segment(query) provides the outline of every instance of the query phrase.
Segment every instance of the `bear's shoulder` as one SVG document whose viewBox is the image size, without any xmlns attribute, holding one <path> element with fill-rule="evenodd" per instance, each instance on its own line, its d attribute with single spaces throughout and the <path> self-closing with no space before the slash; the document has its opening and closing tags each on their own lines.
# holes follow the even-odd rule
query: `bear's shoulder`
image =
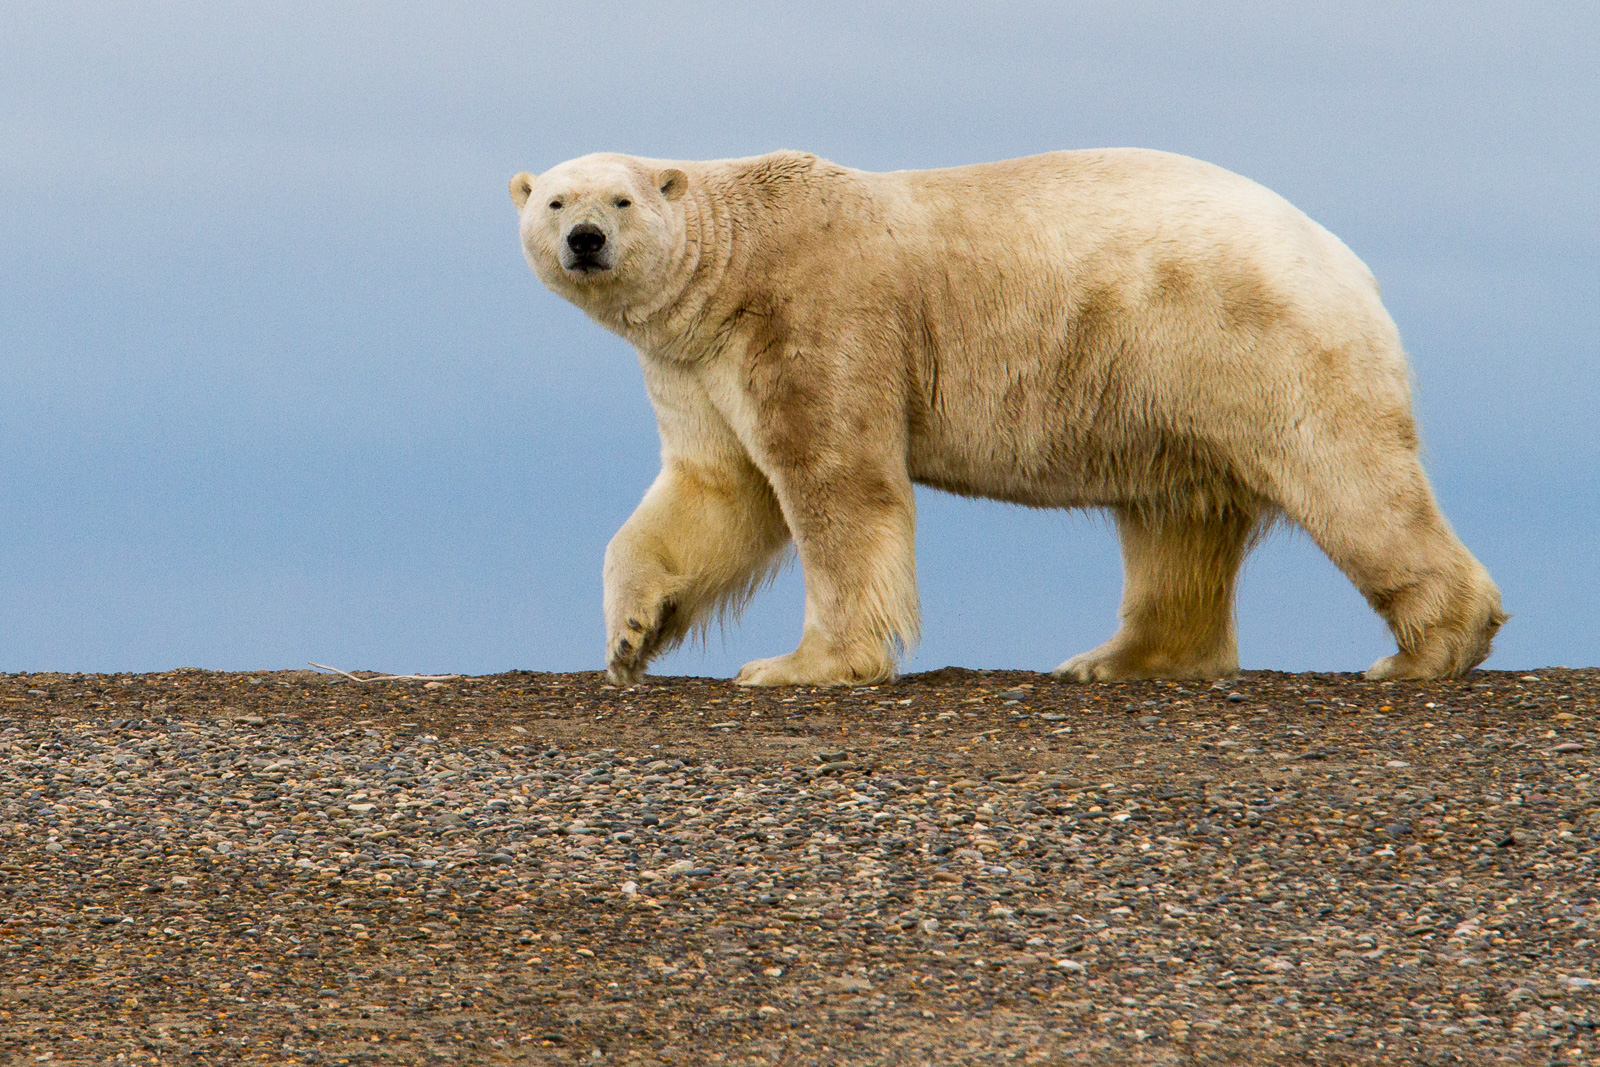
<svg viewBox="0 0 1600 1067">
<path fill-rule="evenodd" d="M 741 185 L 762 192 L 794 189 L 830 180 L 844 178 L 856 172 L 808 152 L 792 150 L 778 150 L 758 156 L 722 161 L 717 169 Z"/>
</svg>

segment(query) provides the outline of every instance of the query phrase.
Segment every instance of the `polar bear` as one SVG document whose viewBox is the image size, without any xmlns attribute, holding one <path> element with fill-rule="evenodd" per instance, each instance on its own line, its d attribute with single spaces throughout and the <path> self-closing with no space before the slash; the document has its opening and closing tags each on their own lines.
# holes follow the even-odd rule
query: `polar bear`
<svg viewBox="0 0 1600 1067">
<path fill-rule="evenodd" d="M 1274 193 L 1233 173 L 1191 158 L 1142 149 L 1066 151 L 951 169 L 870 174 L 792 150 L 741 159 L 686 163 L 595 153 L 510 181 L 526 258 L 544 284 L 636 347 L 662 438 L 662 471 L 604 555 L 607 672 L 617 683 L 637 682 L 650 660 L 720 614 L 737 611 L 794 544 L 806 585 L 803 636 L 795 652 L 745 664 L 735 681 L 747 685 L 872 683 L 894 676 L 901 651 L 918 637 L 913 483 L 1037 507 L 1106 508 L 1115 517 L 1126 571 L 1119 630 L 1103 646 L 1068 659 L 1054 673 L 1077 680 L 1222 677 L 1238 670 L 1233 588 L 1243 558 L 1274 519 L 1302 526 L 1388 622 L 1399 649 L 1370 668 L 1368 678 L 1428 678 L 1465 673 L 1484 659 L 1505 616 L 1496 587 L 1441 514 L 1419 459 L 1405 352 L 1370 271 L 1342 242 Z"/>
</svg>

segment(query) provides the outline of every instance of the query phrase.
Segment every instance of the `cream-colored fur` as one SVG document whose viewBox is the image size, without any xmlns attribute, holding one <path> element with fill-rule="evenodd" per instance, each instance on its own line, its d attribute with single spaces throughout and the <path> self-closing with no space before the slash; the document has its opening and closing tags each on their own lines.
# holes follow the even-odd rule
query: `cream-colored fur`
<svg viewBox="0 0 1600 1067">
<path fill-rule="evenodd" d="M 545 284 L 635 345 L 660 425 L 663 472 L 605 554 L 606 662 L 614 680 L 636 681 L 652 658 L 750 595 L 793 540 L 804 570 L 807 611 L 797 651 L 744 666 L 742 684 L 832 684 L 887 679 L 918 632 L 912 483 L 1043 507 L 1105 507 L 1116 516 L 1127 571 L 1120 629 L 1110 641 L 1056 669 L 1075 679 L 1222 676 L 1238 669 L 1232 590 L 1241 562 L 1266 525 L 1281 517 L 1303 526 L 1390 624 L 1400 649 L 1368 671 L 1375 678 L 1458 675 L 1482 661 L 1504 616 L 1496 587 L 1440 514 L 1419 461 L 1404 352 L 1369 271 L 1341 242 L 1271 191 L 1196 159 L 1138 149 L 1056 153 L 988 165 L 880 174 L 850 170 L 800 152 L 692 164 L 593 154 L 511 182 L 527 259 Z"/>
</svg>

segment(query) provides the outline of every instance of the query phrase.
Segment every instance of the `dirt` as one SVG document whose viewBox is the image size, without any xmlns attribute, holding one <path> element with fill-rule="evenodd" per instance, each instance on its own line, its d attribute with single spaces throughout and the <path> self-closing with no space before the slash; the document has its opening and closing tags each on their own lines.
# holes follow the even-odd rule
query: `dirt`
<svg viewBox="0 0 1600 1067">
<path fill-rule="evenodd" d="M 1600 1053 L 1595 736 L 1600 670 L 1491 671 L 1435 684 L 1368 683 L 1352 675 L 1248 673 L 1225 683 L 1066 684 L 1035 673 L 943 670 L 861 690 L 742 690 L 720 681 L 668 677 L 620 690 L 596 674 L 516 674 L 428 681 L 359 681 L 308 672 L 0 675 L 0 1063 L 576 1063 L 707 1064 L 1588 1062 Z"/>
</svg>

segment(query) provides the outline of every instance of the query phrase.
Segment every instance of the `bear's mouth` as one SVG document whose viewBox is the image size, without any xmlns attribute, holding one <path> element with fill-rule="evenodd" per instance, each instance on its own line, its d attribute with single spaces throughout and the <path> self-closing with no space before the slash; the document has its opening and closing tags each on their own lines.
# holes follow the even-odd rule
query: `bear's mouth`
<svg viewBox="0 0 1600 1067">
<path fill-rule="evenodd" d="M 566 258 L 564 267 L 567 271 L 579 274 L 586 275 L 608 271 L 611 265 L 598 254 L 573 254 Z"/>
</svg>

